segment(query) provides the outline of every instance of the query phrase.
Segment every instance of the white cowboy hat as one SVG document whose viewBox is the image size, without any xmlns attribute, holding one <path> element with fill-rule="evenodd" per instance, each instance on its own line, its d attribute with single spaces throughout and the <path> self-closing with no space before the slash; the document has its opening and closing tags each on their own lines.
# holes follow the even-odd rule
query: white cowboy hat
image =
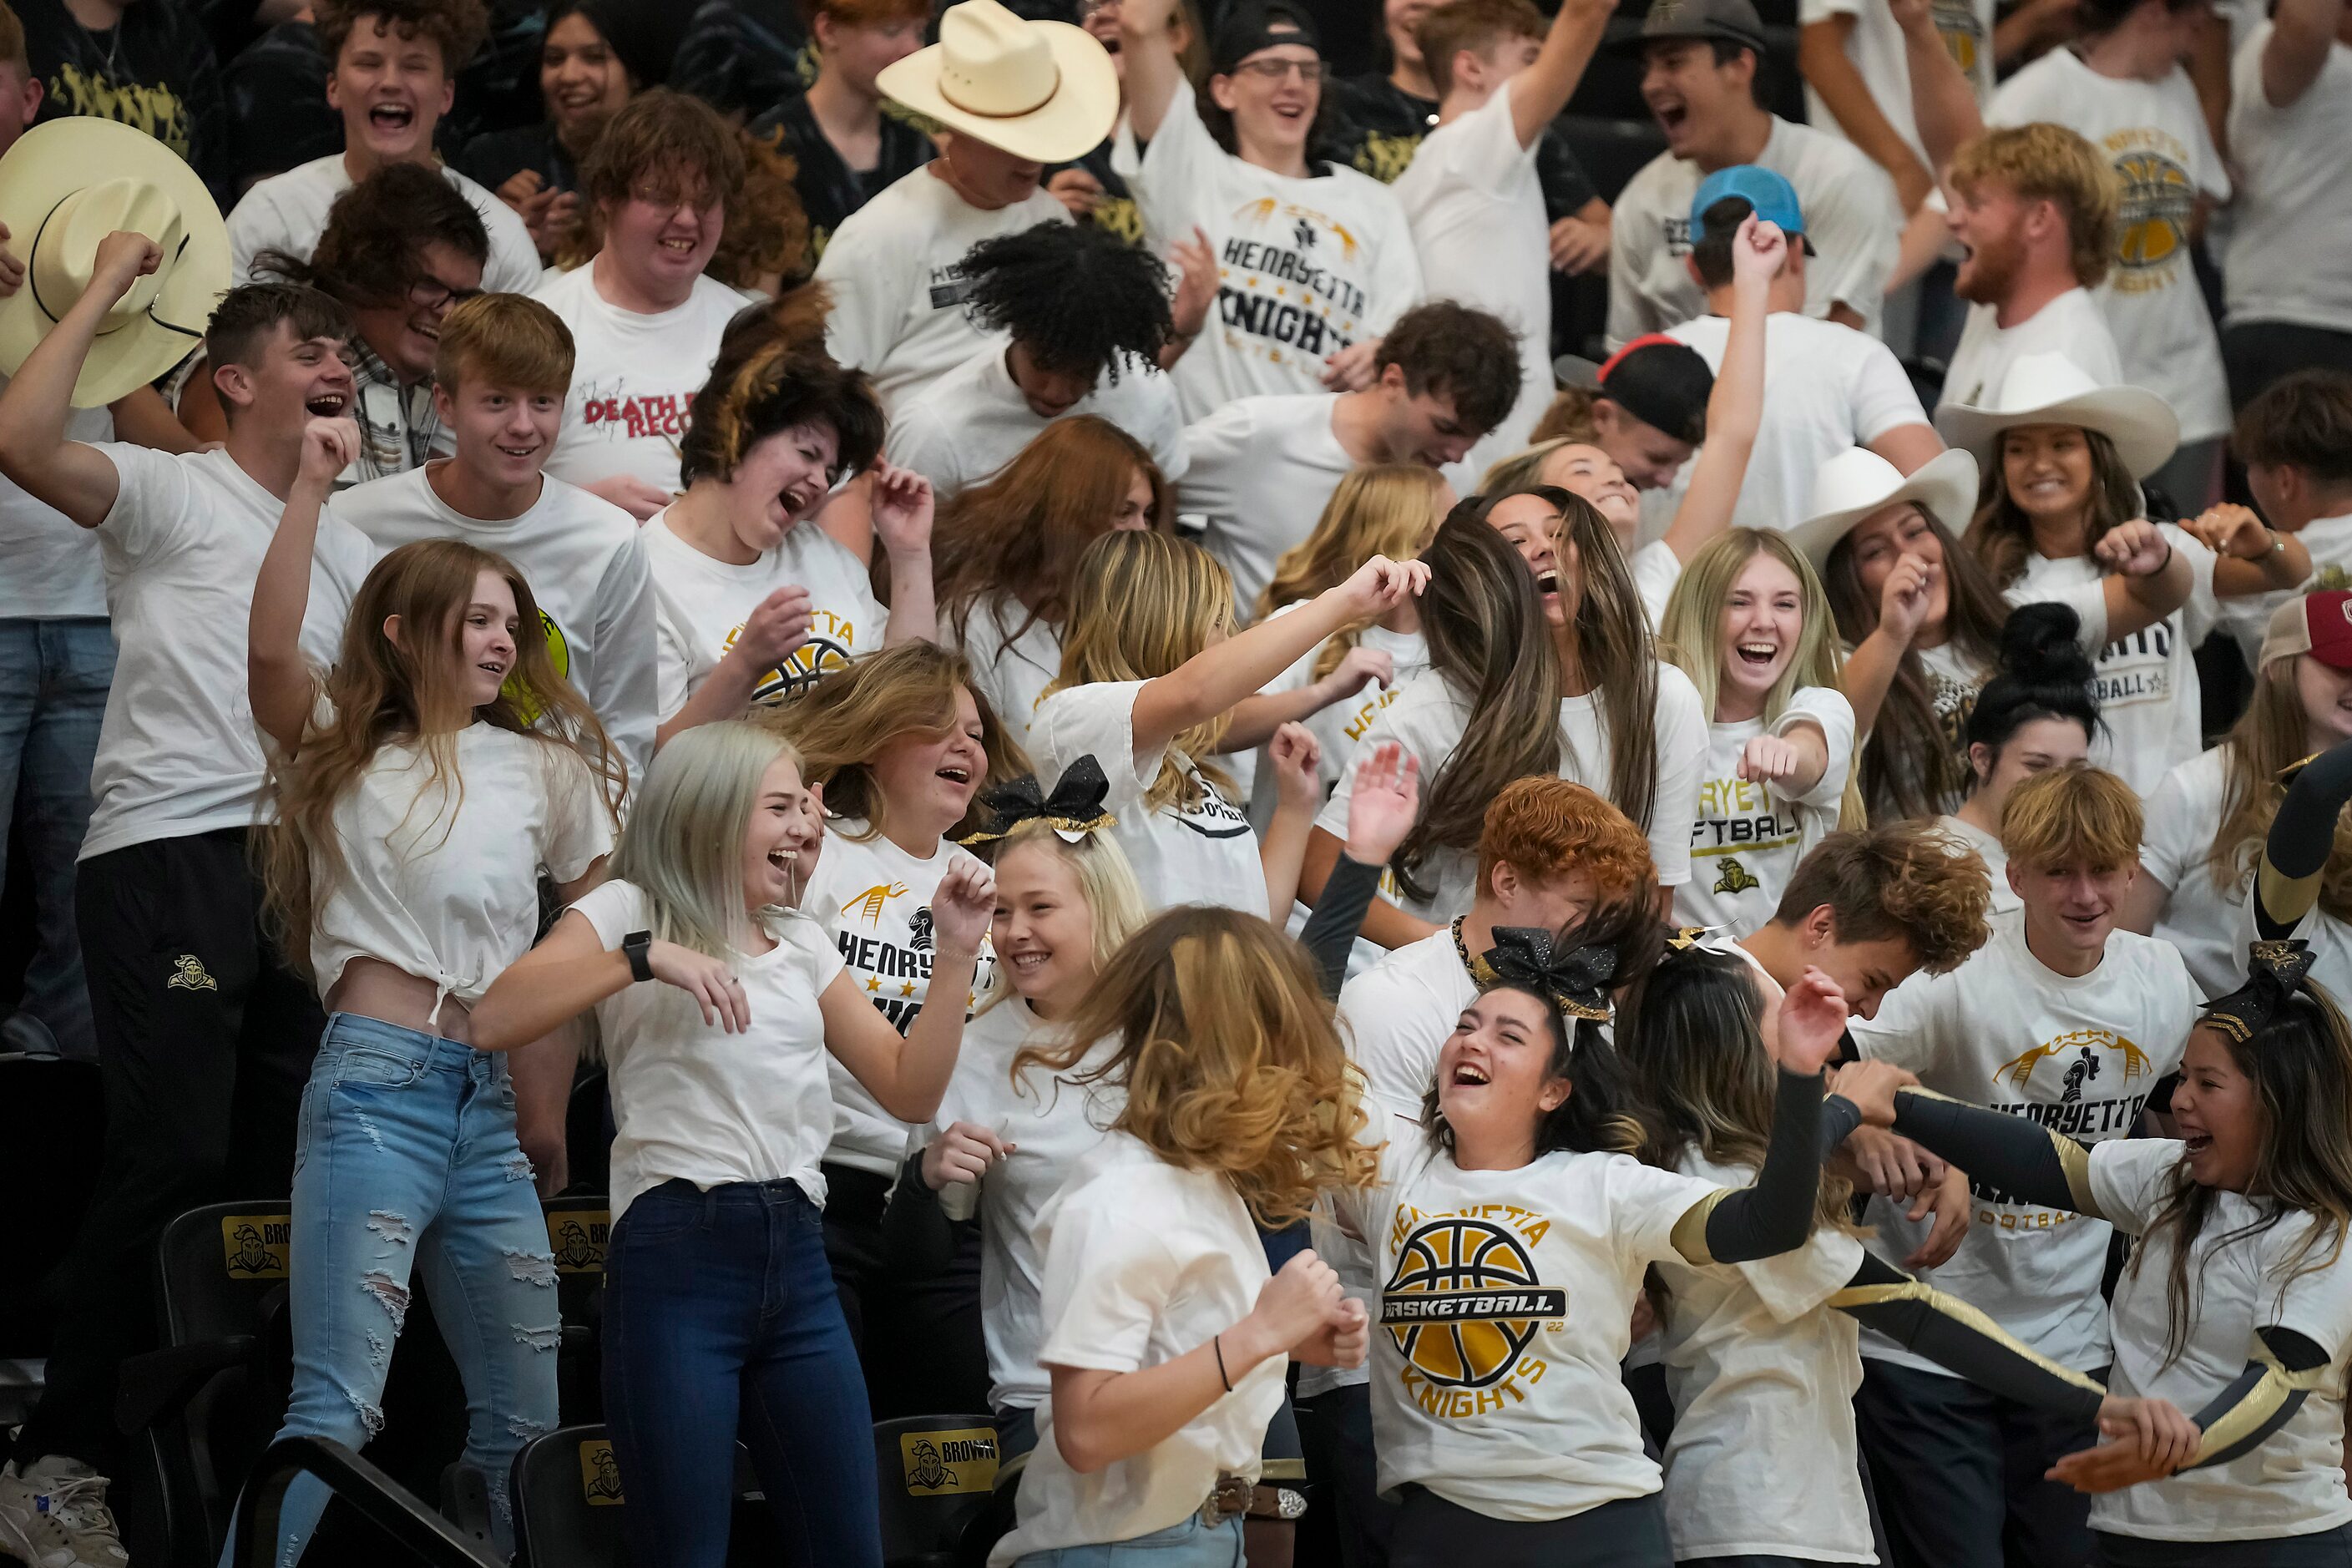
<svg viewBox="0 0 2352 1568">
<path fill-rule="evenodd" d="M 1818 572 L 1824 568 L 1831 552 L 1861 521 L 1885 507 L 1907 500 L 1925 508 L 1956 537 L 1967 527 L 1978 496 L 1979 470 L 1976 459 L 1968 451 L 1953 447 L 1939 454 L 1906 478 L 1877 453 L 1857 446 L 1825 461 L 1817 471 L 1809 520 L 1787 531 L 1790 542 L 1807 556 Z"/>
<path fill-rule="evenodd" d="M 11 375 L 85 290 L 100 241 L 114 230 L 142 232 L 163 252 L 155 273 L 139 279 L 109 314 L 84 363 L 71 399 L 77 408 L 108 404 L 160 377 L 198 347 L 212 312 L 231 281 L 230 248 L 224 222 L 205 184 L 185 162 L 155 139 L 118 121 L 73 116 L 26 132 L 0 162 L 0 218 L 26 269 L 22 287 L 0 303 L 0 373 Z"/>
<path fill-rule="evenodd" d="M 1083 28 L 1062 22 L 1026 20 L 993 0 L 965 0 L 944 12 L 940 24 L 940 41 L 885 68 L 876 83 L 887 98 L 947 127 L 1020 158 L 1048 163 L 1075 161 L 1104 142 L 1116 121 L 1121 96 L 1116 68 L 1104 46 Z"/>
<path fill-rule="evenodd" d="M 2022 355 L 2013 363 L 1986 405 L 1949 404 L 1937 410 L 1934 423 L 1948 443 L 1971 450 L 1982 464 L 1993 460 L 2001 431 L 2021 426 L 2069 425 L 2101 432 L 2114 443 L 2121 458 L 2136 480 L 2154 472 L 2172 456 L 2179 442 L 2179 418 L 2160 395 L 2137 386 L 2101 386 L 2065 355 L 2053 353 Z"/>
</svg>

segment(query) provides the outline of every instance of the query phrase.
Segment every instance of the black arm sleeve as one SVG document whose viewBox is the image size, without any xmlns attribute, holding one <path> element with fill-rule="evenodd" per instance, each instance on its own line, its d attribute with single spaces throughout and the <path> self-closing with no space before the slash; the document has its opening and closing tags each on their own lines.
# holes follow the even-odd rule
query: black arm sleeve
<svg viewBox="0 0 2352 1568">
<path fill-rule="evenodd" d="M 2102 1217 L 2092 1202 L 2088 1181 L 2088 1149 L 2021 1116 L 2012 1116 L 1931 1094 L 1906 1089 L 1896 1093 L 1895 1131 L 1970 1173 L 2008 1191 L 2020 1201 Z"/>
<path fill-rule="evenodd" d="M 1820 1144 L 1821 1157 L 1824 1163 L 1862 1123 L 1861 1113 L 1853 1102 L 1841 1096 L 1830 1095 L 1824 1099 L 1821 1114 Z"/>
<path fill-rule="evenodd" d="M 2274 941 L 2288 936 L 2316 901 L 2320 877 L 2332 847 L 2336 825 L 2347 801 L 2352 801 L 2352 741 L 2320 754 L 2295 774 L 2269 831 L 2255 887 L 2254 912 L 2258 937 Z"/>
<path fill-rule="evenodd" d="M 2085 1425 L 2095 1419 L 2106 1392 L 2097 1382 L 2054 1363 L 2019 1342 L 1979 1310 L 1913 1278 L 1867 1252 L 1846 1289 L 1830 1299 L 1830 1304 L 1932 1361 L 1994 1394 L 2058 1414 Z"/>
<path fill-rule="evenodd" d="M 2258 1328 L 2256 1357 L 2220 1395 L 2192 1417 L 2203 1436 L 2200 1449 L 2184 1469 L 2194 1469 L 2230 1462 L 2255 1449 L 2297 1412 L 2309 1392 L 2321 1385 L 2328 1372 L 2328 1357 L 2320 1346 L 2298 1331 L 2276 1326 Z"/>
<path fill-rule="evenodd" d="M 1337 998 L 1344 979 L 1349 954 L 1377 891 L 1384 866 L 1365 866 L 1341 851 L 1299 938 L 1316 964 L 1326 998 Z"/>
<path fill-rule="evenodd" d="M 1811 1235 L 1820 1179 L 1823 1088 L 1820 1075 L 1779 1071 L 1775 1111 L 1764 1162 L 1752 1186 L 1738 1190 L 1723 1189 L 1687 1213 L 1675 1227 L 1673 1239 L 1678 1252 L 1692 1263 L 1733 1263 L 1776 1256 L 1802 1245 Z M 1697 1235 L 1691 1234 L 1695 1216 L 1698 1223 Z"/>
</svg>

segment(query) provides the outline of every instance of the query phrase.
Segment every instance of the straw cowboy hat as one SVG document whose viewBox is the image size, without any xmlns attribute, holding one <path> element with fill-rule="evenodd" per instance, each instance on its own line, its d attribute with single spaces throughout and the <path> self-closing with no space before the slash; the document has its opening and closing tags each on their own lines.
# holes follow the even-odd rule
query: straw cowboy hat
<svg viewBox="0 0 2352 1568">
<path fill-rule="evenodd" d="M 230 283 L 230 249 L 223 219 L 202 181 L 184 160 L 149 135 L 114 121 L 77 116 L 37 126 L 22 136 L 0 163 L 0 220 L 10 231 L 9 246 L 26 264 L 25 281 L 14 295 L 0 300 L 0 374 L 12 374 L 85 290 L 100 242 L 114 230 L 142 232 L 163 253 L 156 272 L 138 279 L 103 321 L 74 388 L 73 405 L 86 408 L 110 403 L 163 375 L 197 347 L 212 311 Z"/>
<path fill-rule="evenodd" d="M 2162 396 L 2135 386 L 2101 386 L 2065 355 L 2053 353 L 2022 355 L 2011 366 L 1986 405 L 1948 405 L 1938 410 L 1934 423 L 1948 443 L 1971 450 L 1983 464 L 1996 458 L 2000 432 L 2018 426 L 2074 425 L 2107 436 L 2134 479 L 2144 479 L 2171 458 L 2180 440 L 2178 418 Z"/>
<path fill-rule="evenodd" d="M 1025 20 L 994 0 L 965 0 L 942 14 L 939 42 L 884 68 L 876 82 L 887 98 L 947 127 L 1020 158 L 1050 163 L 1076 160 L 1103 142 L 1116 121 L 1121 97 L 1116 69 L 1105 47 L 1084 29 L 1066 23 Z"/>
<path fill-rule="evenodd" d="M 1968 451 L 1955 448 L 1941 453 L 1906 478 L 1875 452 L 1857 446 L 1824 462 L 1817 471 L 1810 518 L 1787 534 L 1818 571 L 1824 568 L 1831 552 L 1859 522 L 1879 510 L 1899 502 L 1912 502 L 1925 509 L 1956 536 L 1965 528 L 1973 510 L 1979 489 L 1979 464 Z"/>
</svg>

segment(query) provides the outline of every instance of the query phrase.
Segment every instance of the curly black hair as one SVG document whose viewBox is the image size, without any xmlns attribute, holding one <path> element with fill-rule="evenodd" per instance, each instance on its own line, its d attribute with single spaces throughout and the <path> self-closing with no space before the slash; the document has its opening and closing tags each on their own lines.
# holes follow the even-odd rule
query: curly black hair
<svg viewBox="0 0 2352 1568">
<path fill-rule="evenodd" d="M 1042 368 L 1066 374 L 1105 376 L 1115 384 L 1127 357 L 1154 364 L 1173 334 L 1168 268 L 1151 254 L 1092 226 L 1049 221 L 1025 230 L 982 241 L 968 251 L 959 268 L 970 284 L 966 304 L 971 321 L 985 331 L 1006 331 Z"/>
</svg>

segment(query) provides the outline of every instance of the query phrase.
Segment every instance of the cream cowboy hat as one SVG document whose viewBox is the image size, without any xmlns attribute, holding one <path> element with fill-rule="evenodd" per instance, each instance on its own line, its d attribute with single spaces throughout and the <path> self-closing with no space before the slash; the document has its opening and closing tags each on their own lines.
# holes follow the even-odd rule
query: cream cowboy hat
<svg viewBox="0 0 2352 1568">
<path fill-rule="evenodd" d="M 1824 569 L 1831 552 L 1861 521 L 1886 506 L 1907 501 L 1922 506 L 1956 536 L 1965 529 L 1975 506 L 1979 485 L 1979 464 L 1968 451 L 1957 448 L 1943 451 L 1907 478 L 1877 453 L 1857 446 L 1825 461 L 1817 472 L 1809 520 L 1787 532 L 1791 542 L 1806 555 L 1817 571 Z"/>
<path fill-rule="evenodd" d="M 2162 466 L 2177 449 L 2179 438 L 2179 420 L 2162 396 L 2135 386 L 2101 386 L 2065 355 L 2053 353 L 2022 355 L 2010 368 L 1986 405 L 1947 405 L 1937 412 L 1935 426 L 1948 442 L 1972 451 L 1981 464 L 1992 460 L 2001 431 L 2021 426 L 2069 425 L 2096 431 L 2109 437 L 2134 479 L 2143 479 Z"/>
<path fill-rule="evenodd" d="M 222 216 L 203 182 L 185 162 L 155 139 L 121 123 L 74 116 L 27 131 L 0 162 L 0 220 L 10 231 L 9 246 L 26 265 L 24 283 L 0 303 L 0 373 L 11 375 L 85 290 L 100 242 L 114 230 L 142 232 L 163 254 L 155 273 L 137 279 L 102 323 L 73 391 L 75 407 L 108 404 L 160 377 L 198 347 L 209 318 L 230 282 L 230 247 Z"/>
<path fill-rule="evenodd" d="M 1060 22 L 1025 20 L 994 0 L 965 0 L 942 14 L 939 42 L 884 68 L 876 82 L 887 98 L 954 131 L 1021 158 L 1048 163 L 1075 161 L 1104 142 L 1116 121 L 1121 96 L 1116 69 L 1103 45 L 1081 27 Z"/>
</svg>

